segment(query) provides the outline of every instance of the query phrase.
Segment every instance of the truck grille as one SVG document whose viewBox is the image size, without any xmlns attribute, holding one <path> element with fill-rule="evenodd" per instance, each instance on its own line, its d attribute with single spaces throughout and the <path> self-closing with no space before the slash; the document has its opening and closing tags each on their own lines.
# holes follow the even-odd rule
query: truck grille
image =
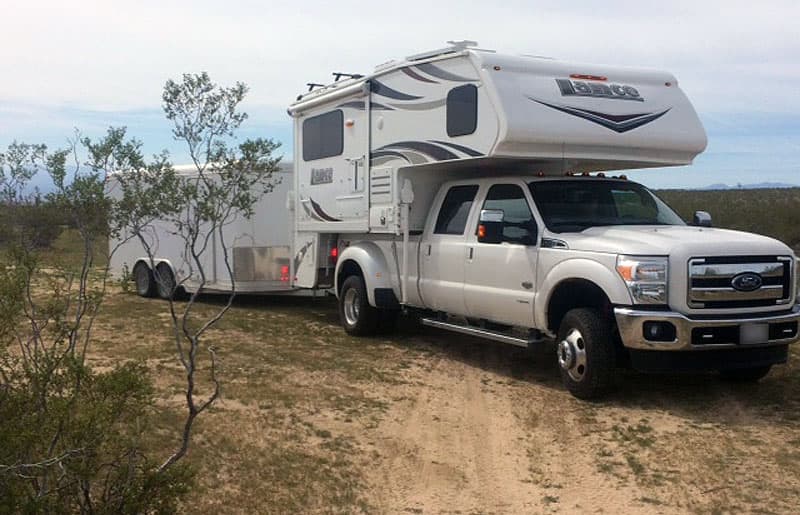
<svg viewBox="0 0 800 515">
<path fill-rule="evenodd" d="M 739 308 L 773 306 L 789 303 L 792 287 L 791 269 L 792 259 L 787 256 L 738 256 L 734 257 L 714 257 L 694 258 L 689 261 L 689 278 L 688 305 L 693 308 Z"/>
</svg>

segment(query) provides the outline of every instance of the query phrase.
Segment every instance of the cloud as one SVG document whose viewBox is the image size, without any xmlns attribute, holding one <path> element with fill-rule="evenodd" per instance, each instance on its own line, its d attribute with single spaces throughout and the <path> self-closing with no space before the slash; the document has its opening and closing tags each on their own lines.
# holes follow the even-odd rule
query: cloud
<svg viewBox="0 0 800 515">
<path fill-rule="evenodd" d="M 731 168 L 736 162 L 727 160 L 728 149 L 755 156 L 746 166 L 756 171 L 761 160 L 775 170 L 775 156 L 782 156 L 787 166 L 795 166 L 799 138 L 800 96 L 795 93 L 800 79 L 800 44 L 795 23 L 800 17 L 800 2 L 781 0 L 757 3 L 734 0 L 607 2 L 576 0 L 570 1 L 435 2 L 415 0 L 392 4 L 367 3 L 350 0 L 305 2 L 237 0 L 141 1 L 85 0 L 78 2 L 30 0 L 5 6 L 0 25 L 0 59 L 5 73 L 0 81 L 0 147 L 14 138 L 60 144 L 75 126 L 98 136 L 108 124 L 128 126 L 154 152 L 167 145 L 180 161 L 181 149 L 172 143 L 168 126 L 159 112 L 163 82 L 184 72 L 207 71 L 221 84 L 243 81 L 252 88 L 244 108 L 252 115 L 246 127 L 249 135 L 272 135 L 291 145 L 291 126 L 284 109 L 309 82 L 328 82 L 332 71 L 369 73 L 375 64 L 444 45 L 444 40 L 467 38 L 503 52 L 545 55 L 565 60 L 665 69 L 675 74 L 700 113 L 709 132 L 709 149 L 697 162 L 697 166 Z"/>
</svg>

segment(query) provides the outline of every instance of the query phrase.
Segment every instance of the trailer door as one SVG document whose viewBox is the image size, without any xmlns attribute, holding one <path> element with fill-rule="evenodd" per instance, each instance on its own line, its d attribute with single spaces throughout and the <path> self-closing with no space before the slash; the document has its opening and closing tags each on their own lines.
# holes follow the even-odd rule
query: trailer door
<svg viewBox="0 0 800 515">
<path fill-rule="evenodd" d="M 503 242 L 495 244 L 477 242 L 477 219 L 467 234 L 467 252 L 463 295 L 469 316 L 497 322 L 526 327 L 534 327 L 534 303 L 536 267 L 538 254 L 537 239 L 537 225 L 531 210 L 526 190 L 517 184 L 494 184 L 489 188 L 481 209 L 503 210 L 504 214 Z"/>
</svg>

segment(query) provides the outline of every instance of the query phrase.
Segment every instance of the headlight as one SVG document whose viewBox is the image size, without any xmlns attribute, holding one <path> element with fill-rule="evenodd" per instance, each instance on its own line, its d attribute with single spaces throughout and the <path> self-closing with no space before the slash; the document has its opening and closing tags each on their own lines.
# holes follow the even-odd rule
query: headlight
<svg viewBox="0 0 800 515">
<path fill-rule="evenodd" d="M 667 305 L 668 257 L 648 257 L 619 255 L 617 259 L 616 269 L 625 282 L 635 304 Z"/>
<path fill-rule="evenodd" d="M 800 304 L 800 257 L 795 257 L 795 281 L 796 285 L 795 286 L 796 302 Z"/>
</svg>

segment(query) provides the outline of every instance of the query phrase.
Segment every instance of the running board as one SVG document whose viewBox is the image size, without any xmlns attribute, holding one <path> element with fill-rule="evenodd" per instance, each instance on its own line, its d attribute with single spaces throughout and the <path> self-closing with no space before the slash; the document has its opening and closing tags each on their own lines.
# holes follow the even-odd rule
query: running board
<svg viewBox="0 0 800 515">
<path fill-rule="evenodd" d="M 427 318 L 422 318 L 421 322 L 423 325 L 486 339 L 492 340 L 517 346 L 527 348 L 532 344 L 540 343 L 543 340 L 537 339 L 526 339 L 484 329 Z"/>
</svg>

